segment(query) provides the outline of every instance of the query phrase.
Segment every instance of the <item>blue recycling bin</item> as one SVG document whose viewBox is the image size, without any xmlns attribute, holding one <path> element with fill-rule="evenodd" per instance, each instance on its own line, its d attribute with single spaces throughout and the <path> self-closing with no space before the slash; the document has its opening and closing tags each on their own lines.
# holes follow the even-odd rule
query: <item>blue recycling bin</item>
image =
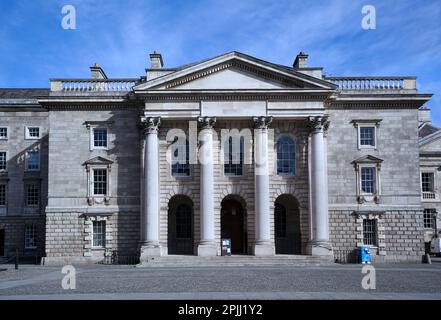
<svg viewBox="0 0 441 320">
<path fill-rule="evenodd" d="M 359 255 L 361 264 L 370 264 L 372 263 L 372 259 L 371 250 L 369 246 L 360 246 L 359 249 Z"/>
</svg>

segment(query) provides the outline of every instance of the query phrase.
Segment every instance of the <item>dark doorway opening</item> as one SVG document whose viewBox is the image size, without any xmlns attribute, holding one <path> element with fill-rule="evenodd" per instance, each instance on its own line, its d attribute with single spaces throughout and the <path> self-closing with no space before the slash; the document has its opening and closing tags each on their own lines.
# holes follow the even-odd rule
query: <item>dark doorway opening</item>
<svg viewBox="0 0 441 320">
<path fill-rule="evenodd" d="M 247 233 L 245 232 L 246 220 L 246 213 L 241 203 L 237 200 L 233 198 L 225 198 L 221 204 L 221 237 L 231 239 L 231 254 L 247 254 Z"/>
<path fill-rule="evenodd" d="M 169 203 L 168 218 L 168 254 L 174 255 L 172 254 L 193 255 L 194 253 L 193 228 L 193 204 L 190 198 L 180 195 L 172 198 Z"/>
<path fill-rule="evenodd" d="M 278 197 L 275 202 L 274 213 L 275 237 L 276 254 L 301 254 L 301 239 L 300 220 L 299 205 L 297 200 L 293 196 L 285 194 Z"/>
</svg>

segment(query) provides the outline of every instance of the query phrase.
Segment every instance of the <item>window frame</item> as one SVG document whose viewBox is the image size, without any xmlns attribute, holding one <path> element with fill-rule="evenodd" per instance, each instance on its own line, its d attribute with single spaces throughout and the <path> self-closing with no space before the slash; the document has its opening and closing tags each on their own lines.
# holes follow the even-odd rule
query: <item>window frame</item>
<svg viewBox="0 0 441 320">
<path fill-rule="evenodd" d="M 383 119 L 355 119 L 351 121 L 356 129 L 357 129 L 357 149 L 360 150 L 370 149 L 371 150 L 377 150 L 378 148 L 378 136 L 380 123 Z M 363 127 L 373 127 L 374 129 L 374 145 L 362 145 L 361 142 L 361 134 L 360 129 Z"/>
<path fill-rule="evenodd" d="M 5 126 L 1 126 L 0 129 L 0 130 L 2 129 L 6 129 L 6 136 L 4 136 L 0 135 L 0 140 L 8 140 L 9 138 L 9 127 Z"/>
<path fill-rule="evenodd" d="M 37 150 L 30 150 L 26 151 L 25 156 L 25 171 L 36 172 L 40 171 L 41 159 L 41 153 L 39 149 Z M 29 157 L 29 153 L 38 153 L 37 162 L 37 168 L 35 169 L 30 169 L 29 167 L 29 163 L 28 161 Z"/>
<path fill-rule="evenodd" d="M 233 152 L 232 148 L 233 148 L 232 144 L 234 136 L 228 135 L 224 141 L 223 140 L 223 145 L 221 150 L 222 152 L 222 157 L 223 161 L 222 166 L 222 172 L 224 177 L 231 178 L 244 177 L 245 152 L 245 136 L 239 135 L 240 142 L 239 143 L 239 163 L 233 163 Z M 240 174 L 226 174 L 226 165 L 237 165 L 236 169 L 240 167 Z M 228 161 L 225 160 L 226 150 L 225 146 L 228 146 L 228 153 L 229 157 Z M 231 164 L 230 161 L 230 156 L 231 158 Z M 231 138 L 231 143 L 229 142 Z M 229 152 L 231 148 L 231 153 Z"/>
<path fill-rule="evenodd" d="M 25 126 L 25 140 L 38 140 L 40 139 L 42 134 L 42 130 L 41 126 Z M 32 128 L 38 128 L 38 137 L 31 136 L 30 133 L 30 129 Z"/>
<path fill-rule="evenodd" d="M 185 163 L 173 163 L 174 159 L 174 151 L 176 151 L 173 146 L 173 144 L 177 143 L 179 140 L 179 136 L 174 136 L 170 142 L 170 146 L 171 150 L 170 155 L 170 176 L 176 178 L 186 178 L 191 177 L 190 153 L 190 143 L 187 137 L 181 136 L 180 138 L 184 140 L 185 140 L 186 156 L 186 158 Z M 174 165 L 182 166 L 182 170 L 186 169 L 183 167 L 186 166 L 188 171 L 188 174 L 182 173 L 174 173 Z M 180 158 L 179 154 L 180 148 L 183 146 L 177 146 L 178 150 L 178 159 Z"/>
<path fill-rule="evenodd" d="M 297 153 L 298 155 L 296 140 L 290 135 L 286 134 L 282 134 L 277 137 L 275 145 L 275 154 L 274 152 L 275 158 L 275 172 L 277 176 L 284 177 L 295 177 L 297 174 Z M 279 168 L 278 164 L 279 160 L 278 153 L 278 146 L 279 140 L 283 139 L 284 138 L 290 139 L 293 143 L 294 147 L 294 164 L 293 168 L 294 172 L 286 173 L 279 173 Z"/>
<path fill-rule="evenodd" d="M 4 181 L 0 180 L 0 187 L 3 186 L 4 186 L 4 205 L 0 204 L 0 216 L 5 216 L 7 215 L 8 199 L 8 185 L 7 181 Z"/>
<path fill-rule="evenodd" d="M 24 246 L 25 250 L 30 250 L 37 249 L 37 229 L 35 224 L 27 224 L 25 225 L 24 236 Z M 30 246 L 28 246 L 28 228 L 32 228 L 32 234 L 34 245 Z"/>
<path fill-rule="evenodd" d="M 424 208 L 423 215 L 423 223 L 424 229 L 429 230 L 436 230 L 436 216 L 438 212 L 437 212 L 436 208 Z M 430 221 L 430 225 L 428 228 L 426 225 L 426 220 L 428 220 Z M 426 215 L 430 215 L 430 219 L 426 219 Z M 429 212 L 426 212 L 427 211 Z"/>
<path fill-rule="evenodd" d="M 107 167 L 100 166 L 96 166 L 96 167 L 91 168 L 92 173 L 91 176 L 91 195 L 96 198 L 105 198 L 109 196 L 109 171 Z M 95 171 L 97 170 L 101 170 L 105 171 L 105 175 L 106 179 L 105 184 L 106 182 L 105 190 L 106 188 L 105 194 L 96 194 L 95 191 Z"/>
<path fill-rule="evenodd" d="M 359 194 L 365 196 L 363 195 L 372 196 L 378 194 L 378 173 L 377 166 L 375 165 L 360 165 L 359 168 Z M 372 169 L 374 170 L 373 179 L 374 177 L 373 186 L 374 189 L 372 193 L 363 191 L 363 169 Z"/>
<path fill-rule="evenodd" d="M 109 148 L 109 128 L 106 126 L 100 126 L 99 125 L 91 127 L 90 132 L 90 140 L 91 138 L 90 144 L 91 150 L 108 150 Z M 95 130 L 106 130 L 106 146 L 96 146 L 95 143 Z"/>
<path fill-rule="evenodd" d="M 26 208 L 39 208 L 41 203 L 41 184 L 36 181 L 28 181 L 24 183 L 24 204 Z M 29 204 L 29 192 L 28 187 L 32 185 L 35 185 L 38 192 L 37 200 L 37 204 Z"/>
<path fill-rule="evenodd" d="M 5 153 L 5 167 L 4 169 L 0 169 L 0 173 L 4 173 L 8 172 L 8 151 L 6 150 L 0 150 L 0 153 Z"/>
<path fill-rule="evenodd" d="M 363 244 L 366 246 L 374 247 L 378 247 L 379 245 L 378 223 L 378 219 L 372 218 L 363 218 L 362 226 L 363 230 Z M 374 231 L 370 230 L 368 232 L 365 228 L 365 222 L 366 222 L 369 221 L 373 223 L 373 227 Z M 369 233 L 374 235 L 373 242 L 372 244 L 365 242 L 366 238 L 368 238 L 365 234 Z"/>
<path fill-rule="evenodd" d="M 91 238 L 91 248 L 94 249 L 106 249 L 106 243 L 107 239 L 106 235 L 107 229 L 107 225 L 106 220 L 93 220 L 92 222 L 91 229 L 92 227 Z M 101 246 L 97 246 L 93 243 L 95 243 L 96 232 L 95 231 L 95 224 L 103 224 L 104 226 L 101 233 L 99 234 L 103 237 Z"/>
</svg>

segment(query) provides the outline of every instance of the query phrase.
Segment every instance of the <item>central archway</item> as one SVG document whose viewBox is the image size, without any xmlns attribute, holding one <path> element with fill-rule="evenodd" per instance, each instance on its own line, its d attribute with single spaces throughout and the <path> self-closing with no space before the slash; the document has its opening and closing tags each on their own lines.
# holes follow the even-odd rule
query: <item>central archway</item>
<svg viewBox="0 0 441 320">
<path fill-rule="evenodd" d="M 223 199 L 221 206 L 221 237 L 231 239 L 231 246 L 232 254 L 247 254 L 247 244 L 246 221 L 246 215 L 245 206 L 241 202 L 239 198 L 234 196 L 228 196 Z"/>
<path fill-rule="evenodd" d="M 193 202 L 189 197 L 182 195 L 177 195 L 169 200 L 168 221 L 168 254 L 194 255 L 193 234 Z"/>
</svg>

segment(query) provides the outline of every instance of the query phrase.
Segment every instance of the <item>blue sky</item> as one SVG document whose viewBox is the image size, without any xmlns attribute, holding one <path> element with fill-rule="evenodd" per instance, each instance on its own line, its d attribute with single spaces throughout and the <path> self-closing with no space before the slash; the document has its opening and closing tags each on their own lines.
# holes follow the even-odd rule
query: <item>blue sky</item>
<svg viewBox="0 0 441 320">
<path fill-rule="evenodd" d="M 144 75 L 144 69 L 149 66 L 148 54 L 154 50 L 161 52 L 166 66 L 170 67 L 207 58 L 232 50 L 240 51 L 272 62 L 291 65 L 297 53 L 302 50 L 310 54 L 310 66 L 323 66 L 325 74 L 337 76 L 390 75 L 417 75 L 419 92 L 436 94 L 427 106 L 431 108 L 435 124 L 441 126 L 441 1 L 386 0 L 374 1 L 368 0 L 316 1 L 272 0 L 168 1 L 164 0 L 124 1 L 100 0 L 32 0 L 10 1 L 0 0 L 0 87 L 48 87 L 50 77 L 89 77 L 89 67 L 97 61 L 110 77 L 136 77 Z M 377 24 L 375 31 L 361 29 L 361 8 L 368 3 L 376 8 Z M 62 7 L 69 4 L 76 8 L 76 30 L 66 30 L 61 27 Z"/>
</svg>

